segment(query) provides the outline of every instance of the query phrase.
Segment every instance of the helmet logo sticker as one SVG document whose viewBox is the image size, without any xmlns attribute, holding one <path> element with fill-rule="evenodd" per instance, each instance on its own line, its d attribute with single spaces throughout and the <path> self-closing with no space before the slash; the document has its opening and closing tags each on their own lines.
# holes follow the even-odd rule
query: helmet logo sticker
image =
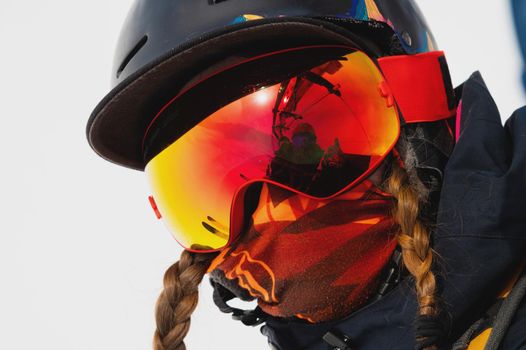
<svg viewBox="0 0 526 350">
<path fill-rule="evenodd" d="M 251 14 L 245 14 L 235 18 L 231 23 L 234 24 L 236 24 L 250 21 L 259 19 L 263 19 L 264 17 L 259 15 Z"/>
<path fill-rule="evenodd" d="M 348 10 L 347 15 L 353 18 L 361 20 L 370 20 L 370 19 L 378 21 L 385 22 L 392 26 L 392 24 L 384 18 L 374 0 L 353 0 L 351 8 Z"/>
</svg>

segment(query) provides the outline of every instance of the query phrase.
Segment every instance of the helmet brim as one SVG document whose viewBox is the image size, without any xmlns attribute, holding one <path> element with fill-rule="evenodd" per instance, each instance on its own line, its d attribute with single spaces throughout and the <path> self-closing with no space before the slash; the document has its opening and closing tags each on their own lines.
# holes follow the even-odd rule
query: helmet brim
<svg viewBox="0 0 526 350">
<path fill-rule="evenodd" d="M 375 51 L 367 44 L 359 41 L 349 32 L 329 22 L 312 19 L 287 17 L 250 21 L 232 28 L 210 33 L 168 53 L 143 67 L 113 88 L 97 106 L 92 113 L 87 125 L 87 134 L 88 142 L 95 152 L 105 159 L 122 166 L 138 170 L 145 170 L 141 143 L 147 126 L 158 111 L 182 86 L 200 72 L 220 61 L 239 53 L 266 50 L 273 50 L 297 46 L 328 44 L 333 44 L 361 46 L 364 51 Z"/>
</svg>

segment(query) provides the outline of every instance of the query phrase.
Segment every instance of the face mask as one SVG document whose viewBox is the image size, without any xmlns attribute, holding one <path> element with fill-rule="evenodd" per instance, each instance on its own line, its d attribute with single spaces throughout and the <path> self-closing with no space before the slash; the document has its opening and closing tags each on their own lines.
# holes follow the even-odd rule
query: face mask
<svg viewBox="0 0 526 350">
<path fill-rule="evenodd" d="M 364 305 L 377 291 L 382 270 L 389 260 L 397 244 L 395 237 L 396 227 L 390 213 L 393 203 L 392 197 L 375 187 L 371 181 L 367 180 L 354 188 L 330 200 L 317 200 L 291 192 L 271 184 L 263 184 L 258 206 L 252 216 L 251 225 L 237 243 L 223 251 L 212 263 L 210 270 L 212 279 L 243 299 L 256 299 L 261 309 L 272 316 L 281 317 L 298 317 L 312 323 L 339 319 Z"/>
</svg>

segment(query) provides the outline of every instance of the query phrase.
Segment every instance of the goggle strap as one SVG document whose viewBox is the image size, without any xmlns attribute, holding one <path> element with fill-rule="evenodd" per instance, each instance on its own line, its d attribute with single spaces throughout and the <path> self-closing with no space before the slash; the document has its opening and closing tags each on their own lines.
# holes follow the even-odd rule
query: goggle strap
<svg viewBox="0 0 526 350">
<path fill-rule="evenodd" d="M 383 57 L 378 59 L 378 63 L 401 112 L 403 118 L 406 123 L 431 122 L 446 119 L 454 115 L 456 105 L 454 92 L 445 55 L 441 50 L 413 55 L 406 55 Z"/>
</svg>

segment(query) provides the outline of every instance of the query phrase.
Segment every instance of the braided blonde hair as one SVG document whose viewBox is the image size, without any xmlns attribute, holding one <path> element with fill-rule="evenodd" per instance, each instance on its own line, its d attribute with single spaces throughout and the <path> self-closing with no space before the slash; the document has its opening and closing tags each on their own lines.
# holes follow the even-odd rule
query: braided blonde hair
<svg viewBox="0 0 526 350">
<path fill-rule="evenodd" d="M 157 301 L 156 308 L 156 317 L 157 329 L 154 335 L 153 346 L 154 350 L 185 350 L 184 338 L 188 333 L 190 325 L 190 317 L 197 305 L 198 299 L 198 287 L 202 280 L 215 254 L 191 253 L 185 250 L 182 253 L 179 261 L 169 267 L 164 276 L 164 289 L 161 293 Z"/>
<path fill-rule="evenodd" d="M 416 292 L 419 308 L 419 315 L 435 317 L 438 313 L 436 299 L 436 281 L 434 273 L 431 269 L 433 262 L 434 253 L 430 245 L 430 234 L 429 230 L 419 217 L 421 205 L 417 191 L 410 183 L 409 177 L 407 173 L 397 161 L 393 159 L 390 176 L 386 181 L 386 191 L 392 194 L 396 201 L 392 214 L 396 222 L 400 226 L 400 231 L 397 236 L 398 242 L 402 250 L 403 261 L 404 265 L 415 280 Z M 433 347 L 427 349 L 433 349 Z"/>
</svg>

